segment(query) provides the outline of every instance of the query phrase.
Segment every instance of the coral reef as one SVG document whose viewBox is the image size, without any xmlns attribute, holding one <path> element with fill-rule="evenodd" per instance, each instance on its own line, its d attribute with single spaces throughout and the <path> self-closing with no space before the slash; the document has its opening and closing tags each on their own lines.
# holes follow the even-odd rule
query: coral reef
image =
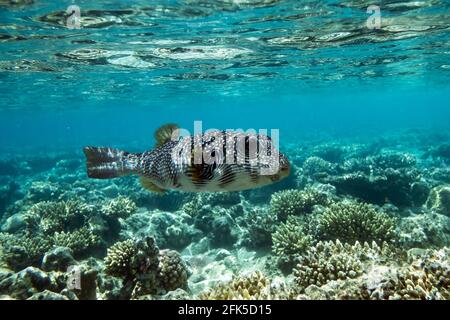
<svg viewBox="0 0 450 320">
<path fill-rule="evenodd" d="M 241 235 L 241 243 L 245 246 L 252 248 L 269 248 L 272 244 L 272 234 L 275 230 L 278 222 L 277 216 L 265 208 L 252 208 L 247 210 L 245 214 L 242 218 L 238 219 L 238 224 L 242 227 L 246 227 Z"/>
<path fill-rule="evenodd" d="M 318 219 L 317 232 L 317 237 L 322 240 L 331 240 L 338 239 L 343 242 L 348 243 L 354 243 L 355 241 L 364 242 L 375 242 L 379 244 L 395 241 L 397 236 L 395 231 L 396 225 L 395 219 L 383 212 L 377 210 L 370 205 L 364 203 L 352 202 L 341 202 L 330 205 Z"/>
<path fill-rule="evenodd" d="M 136 298 L 150 294 L 158 294 L 160 295 L 179 288 L 183 289 L 187 287 L 188 270 L 184 262 L 176 251 L 170 250 L 159 250 L 153 238 L 148 237 L 144 239 L 134 240 L 128 240 L 114 244 L 108 251 L 107 255 L 104 260 L 105 268 L 105 273 L 114 276 L 121 278 L 130 298 Z"/>
<path fill-rule="evenodd" d="M 285 270 L 289 270 L 292 269 L 293 265 L 302 253 L 303 253 L 310 247 L 313 242 L 313 238 L 305 232 L 305 223 L 300 218 L 293 216 L 289 216 L 286 222 L 279 225 L 276 229 L 272 236 L 273 245 L 272 249 L 274 253 L 278 258 L 278 262 L 281 268 Z"/>
<path fill-rule="evenodd" d="M 298 215 L 311 213 L 314 205 L 324 205 L 328 203 L 328 199 L 326 195 L 311 188 L 303 190 L 286 190 L 277 192 L 272 195 L 270 203 L 270 210 L 277 215 L 279 221 L 285 221 L 289 215 Z"/>
<path fill-rule="evenodd" d="M 235 277 L 230 281 L 225 283 L 220 283 L 211 289 L 204 292 L 197 297 L 202 300 L 264 300 L 275 299 L 275 300 L 292 298 L 293 292 L 287 288 L 284 284 L 278 283 L 274 283 L 263 274 L 260 272 L 253 272 L 253 273 L 246 275 Z"/>
<path fill-rule="evenodd" d="M 136 212 L 137 208 L 136 204 L 130 199 L 124 196 L 119 196 L 103 206 L 101 209 L 102 213 L 107 216 L 111 216 L 124 219 L 127 218 Z"/>
<path fill-rule="evenodd" d="M 343 244 L 339 240 L 324 242 L 318 242 L 315 246 L 311 247 L 300 257 L 299 262 L 294 269 L 295 281 L 300 292 L 304 291 L 308 286 L 313 285 L 320 287 L 330 281 L 335 280 L 342 280 L 355 278 L 361 275 L 363 271 L 363 263 L 364 259 L 375 259 L 377 255 L 381 255 L 385 252 L 376 243 L 368 244 L 367 242 L 362 245 L 358 242 L 353 245 L 347 244 Z M 387 248 L 386 243 L 382 247 Z"/>
<path fill-rule="evenodd" d="M 111 181 L 87 179 L 80 152 L 55 152 L 24 155 L 1 154 L 0 162 L 0 297 L 7 299 L 52 300 L 103 299 L 336 299 L 449 299 L 449 260 L 450 231 L 448 162 L 443 148 L 449 137 L 435 137 L 409 132 L 405 139 L 400 136 L 335 142 L 326 138 L 289 143 L 285 146 L 292 165 L 292 176 L 278 184 L 248 191 L 224 193 L 182 193 L 170 191 L 161 196 L 145 191 L 134 178 L 124 177 Z M 435 141 L 436 148 L 429 149 L 430 141 Z"/>
</svg>

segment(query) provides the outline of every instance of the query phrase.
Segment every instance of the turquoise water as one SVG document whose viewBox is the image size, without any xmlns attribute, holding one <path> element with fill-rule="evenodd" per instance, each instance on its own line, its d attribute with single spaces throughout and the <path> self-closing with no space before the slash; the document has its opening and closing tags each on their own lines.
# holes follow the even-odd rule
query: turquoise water
<svg viewBox="0 0 450 320">
<path fill-rule="evenodd" d="M 450 244 L 450 207 L 432 202 L 433 191 L 448 185 L 450 156 L 445 151 L 450 144 L 450 2 L 443 0 L 407 1 L 316 1 L 272 0 L 98 1 L 0 0 L 0 180 L 3 194 L 0 198 L 0 224 L 5 226 L 42 200 L 55 202 L 75 198 L 93 206 L 100 206 L 121 194 L 135 201 L 139 211 L 122 225 L 120 235 L 104 237 L 102 245 L 73 256 L 78 262 L 91 257 L 101 261 L 115 242 L 143 235 L 156 237 L 160 247 L 176 250 L 190 265 L 195 259 L 185 251 L 205 238 L 212 243 L 209 252 L 198 251 L 206 261 L 224 247 L 238 261 L 240 249 L 255 250 L 266 259 L 279 259 L 271 244 L 247 248 L 242 240 L 249 224 L 238 219 L 249 216 L 251 206 L 271 212 L 270 200 L 275 192 L 291 189 L 304 190 L 310 187 L 331 192 L 320 184 L 337 188 L 332 201 L 363 201 L 400 220 L 397 231 L 404 252 L 416 247 L 438 250 Z M 145 232 L 138 227 L 149 223 L 141 212 L 151 216 L 161 209 L 180 216 L 181 205 L 193 201 L 190 195 L 174 192 L 154 200 L 131 178 L 98 182 L 87 178 L 81 149 L 87 145 L 117 147 L 134 153 L 152 149 L 154 130 L 166 123 L 175 123 L 193 132 L 194 121 L 202 121 L 204 129 L 280 129 L 280 149 L 290 158 L 294 169 L 291 177 L 277 185 L 241 195 L 243 213 L 237 215 L 226 202 L 213 207 L 211 214 L 231 209 L 233 240 L 216 243 L 214 233 L 208 233 L 193 220 L 177 222 L 194 229 L 181 246 L 168 244 L 158 238 L 158 227 Z M 415 163 L 407 168 L 403 183 L 393 182 L 386 170 L 403 170 L 403 164 L 381 164 L 373 160 L 391 153 L 414 156 Z M 196 266 L 190 278 L 187 291 L 193 298 L 217 282 L 216 275 Z M 369 177 L 370 187 L 356 191 L 340 185 L 342 176 L 362 173 Z M 320 157 L 332 164 L 325 178 L 308 173 L 306 162 L 309 157 Z M 381 12 L 381 28 L 371 30 L 366 26 L 368 5 L 379 5 Z M 439 230 L 414 232 L 409 224 L 414 215 L 443 227 Z M 66 10 L 72 4 L 81 9 L 80 29 L 68 29 Z M 404 190 L 407 199 L 418 197 L 414 191 L 419 184 L 424 186 L 423 201 L 397 200 L 391 189 Z M 293 277 L 292 269 L 266 270 L 255 261 L 258 270 L 271 276 Z M 10 261 L 5 268 L 18 272 L 24 266 L 40 267 L 44 252 L 36 260 L 30 259 L 18 269 Z M 18 228 L 0 230 L 18 237 L 26 233 L 22 221 Z M 17 298 L 29 298 L 2 288 L 0 274 L 0 295 Z M 97 298 L 119 298 L 98 285 Z M 226 271 L 237 276 L 246 269 L 238 264 Z M 337 159 L 327 155 L 331 144 L 341 151 Z M 361 150 L 374 145 L 381 146 L 366 152 Z M 380 197 L 395 208 L 383 206 Z M 356 160 L 361 167 L 348 168 Z M 377 177 L 386 182 L 379 188 Z M 409 178 L 417 169 L 420 176 Z M 44 184 L 41 191 L 36 190 L 38 183 Z M 72 167 L 62 160 L 77 163 Z M 440 240 L 431 239 L 434 231 Z M 229 268 L 215 265 L 209 269 Z M 428 233 L 422 240 L 416 235 Z"/>
</svg>

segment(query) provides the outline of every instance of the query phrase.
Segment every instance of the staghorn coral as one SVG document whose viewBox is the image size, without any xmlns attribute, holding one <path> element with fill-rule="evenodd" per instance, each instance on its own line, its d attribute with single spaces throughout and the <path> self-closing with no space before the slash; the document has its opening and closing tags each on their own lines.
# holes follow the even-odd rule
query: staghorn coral
<svg viewBox="0 0 450 320">
<path fill-rule="evenodd" d="M 294 292 L 287 287 L 284 283 L 280 283 L 276 281 L 272 281 L 259 271 L 257 271 L 247 275 L 239 276 L 234 276 L 232 280 L 228 282 L 216 284 L 213 288 L 209 289 L 198 295 L 197 299 L 204 300 L 267 300 L 272 299 L 276 300 L 283 299 L 292 299 L 294 296 Z"/>
<path fill-rule="evenodd" d="M 123 218 L 123 219 L 127 218 L 131 215 L 136 212 L 137 208 L 136 204 L 130 198 L 123 196 L 118 196 L 118 197 L 110 201 L 106 204 L 101 207 L 101 212 L 107 216 L 112 217 Z"/>
<path fill-rule="evenodd" d="M 281 268 L 289 270 L 292 268 L 295 261 L 313 242 L 313 238 L 305 232 L 304 222 L 300 218 L 293 216 L 289 216 L 286 222 L 280 224 L 272 235 L 272 241 L 273 243 L 272 250 L 278 258 L 278 262 Z"/>
<path fill-rule="evenodd" d="M 321 204 L 323 205 L 328 203 L 328 199 L 326 195 L 311 188 L 300 190 L 291 189 L 277 192 L 272 195 L 270 203 L 270 208 L 271 212 L 277 215 L 279 221 L 285 221 L 289 215 L 298 215 L 310 213 L 315 205 Z"/>
<path fill-rule="evenodd" d="M 318 217 L 317 236 L 320 240 L 331 240 L 338 239 L 343 242 L 348 243 L 354 243 L 355 241 L 364 242 L 374 242 L 381 244 L 384 242 L 393 242 L 396 238 L 395 230 L 396 226 L 396 221 L 385 213 L 376 210 L 368 204 L 355 202 L 339 202 L 331 205 Z"/>
<path fill-rule="evenodd" d="M 320 287 L 330 281 L 337 280 L 354 279 L 362 274 L 365 261 L 375 261 L 384 259 L 394 254 L 390 247 L 385 243 L 380 247 L 374 241 L 370 246 L 367 242 L 362 245 L 358 242 L 352 245 L 348 244 L 343 244 L 338 240 L 335 241 L 319 242 L 314 246 L 310 248 L 300 257 L 299 262 L 294 269 L 295 281 L 300 292 L 303 292 L 308 286 L 313 285 Z"/>
</svg>

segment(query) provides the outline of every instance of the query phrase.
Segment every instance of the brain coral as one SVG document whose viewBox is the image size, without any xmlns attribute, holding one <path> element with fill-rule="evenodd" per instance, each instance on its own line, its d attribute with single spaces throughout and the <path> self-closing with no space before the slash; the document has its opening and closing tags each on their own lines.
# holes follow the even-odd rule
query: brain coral
<svg viewBox="0 0 450 320">
<path fill-rule="evenodd" d="M 318 237 L 322 240 L 333 240 L 338 239 L 342 242 L 353 243 L 356 241 L 363 242 L 375 242 L 379 244 L 395 240 L 396 236 L 395 230 L 396 226 L 396 221 L 385 213 L 377 210 L 367 204 L 355 202 L 341 202 L 330 205 L 318 218 L 318 224 L 317 229 Z"/>
</svg>

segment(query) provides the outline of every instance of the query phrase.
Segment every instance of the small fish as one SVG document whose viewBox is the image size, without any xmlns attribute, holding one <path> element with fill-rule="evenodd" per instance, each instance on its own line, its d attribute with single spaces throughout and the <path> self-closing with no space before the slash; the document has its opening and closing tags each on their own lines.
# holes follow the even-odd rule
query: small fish
<svg viewBox="0 0 450 320">
<path fill-rule="evenodd" d="M 278 152 L 273 145 L 271 138 L 260 134 L 251 134 L 238 131 L 211 131 L 206 133 L 182 137 L 178 125 L 168 124 L 158 129 L 155 133 L 156 145 L 153 150 L 142 153 L 131 153 L 107 147 L 85 147 L 84 152 L 87 159 L 87 173 L 90 178 L 107 179 L 129 175 L 138 175 L 142 186 L 150 191 L 162 193 L 170 189 L 191 192 L 218 192 L 237 191 L 256 188 L 279 181 L 290 174 L 290 164 L 286 156 Z"/>
</svg>

